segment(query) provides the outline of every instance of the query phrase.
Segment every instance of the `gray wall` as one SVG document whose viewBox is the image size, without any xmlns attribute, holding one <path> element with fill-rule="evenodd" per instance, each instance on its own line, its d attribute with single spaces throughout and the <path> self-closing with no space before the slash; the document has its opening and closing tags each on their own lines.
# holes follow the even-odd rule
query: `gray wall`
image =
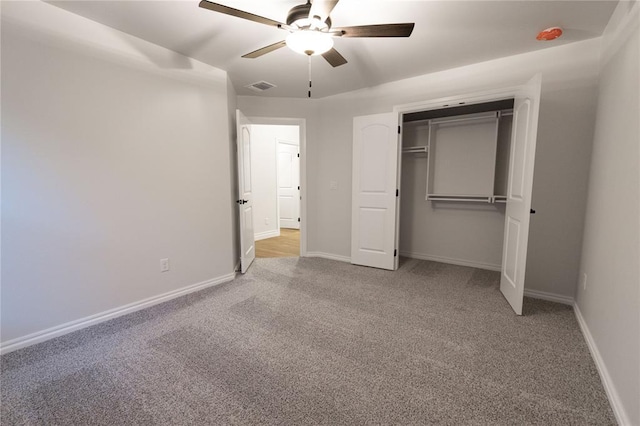
<svg viewBox="0 0 640 426">
<path fill-rule="evenodd" d="M 167 58 L 176 54 L 144 42 L 128 43 L 124 33 L 115 36 L 123 45 L 104 43 L 115 31 L 42 2 L 9 2 L 2 4 L 2 319 L 3 342 L 196 284 L 229 275 L 233 271 L 228 122 L 226 73 L 179 56 L 174 63 L 191 64 L 186 69 L 159 68 L 151 59 L 157 52 Z M 160 274 L 160 258 L 170 258 L 171 271 Z M 149 49 L 141 54 L 133 47 Z"/>
<path fill-rule="evenodd" d="M 612 20 L 622 20 L 612 23 L 605 38 L 604 62 L 601 74 L 589 184 L 581 268 L 588 278 L 578 286 L 577 306 L 583 317 L 607 376 L 610 394 L 620 415 L 618 419 L 623 424 L 640 425 L 640 261 L 640 99 L 640 61 L 639 4 L 635 4 L 635 12 L 628 14 L 627 5 L 620 3 Z"/>
</svg>

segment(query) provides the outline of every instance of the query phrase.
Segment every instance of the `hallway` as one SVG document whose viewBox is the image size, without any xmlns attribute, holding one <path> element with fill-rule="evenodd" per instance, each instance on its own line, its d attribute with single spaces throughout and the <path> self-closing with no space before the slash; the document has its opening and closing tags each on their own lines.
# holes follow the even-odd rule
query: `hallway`
<svg viewBox="0 0 640 426">
<path fill-rule="evenodd" d="M 256 257 L 259 258 L 297 257 L 300 255 L 300 230 L 296 229 L 280 228 L 280 236 L 257 241 L 255 242 L 256 248 Z"/>
</svg>

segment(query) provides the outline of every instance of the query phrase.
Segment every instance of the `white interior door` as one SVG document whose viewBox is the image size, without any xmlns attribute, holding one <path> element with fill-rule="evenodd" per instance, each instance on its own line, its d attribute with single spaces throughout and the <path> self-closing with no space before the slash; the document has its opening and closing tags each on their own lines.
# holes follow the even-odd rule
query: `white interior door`
<svg viewBox="0 0 640 426">
<path fill-rule="evenodd" d="M 279 227 L 284 228 L 299 229 L 300 225 L 299 218 L 300 201 L 299 154 L 299 149 L 298 145 L 284 141 L 278 141 L 277 163 L 278 175 L 278 194 L 279 216 Z"/>
<path fill-rule="evenodd" d="M 352 196 L 352 223 L 351 262 L 355 264 L 393 270 L 397 268 L 395 260 L 396 252 L 398 209 L 397 197 L 398 181 L 398 151 L 399 141 L 397 113 L 381 114 L 354 118 Z"/>
<path fill-rule="evenodd" d="M 240 110 L 236 110 L 237 136 L 238 166 L 239 199 L 237 201 L 239 209 L 240 239 L 241 255 L 241 272 L 245 273 L 255 258 L 255 240 L 254 235 L 253 212 L 252 180 L 251 169 L 251 129 L 249 121 Z"/>
<path fill-rule="evenodd" d="M 500 290 L 512 307 L 516 314 L 521 315 L 522 311 L 530 217 L 531 201 L 535 155 L 541 87 L 541 80 L 540 75 L 535 75 L 520 91 L 515 98 L 509 168 L 506 212 Z"/>
</svg>

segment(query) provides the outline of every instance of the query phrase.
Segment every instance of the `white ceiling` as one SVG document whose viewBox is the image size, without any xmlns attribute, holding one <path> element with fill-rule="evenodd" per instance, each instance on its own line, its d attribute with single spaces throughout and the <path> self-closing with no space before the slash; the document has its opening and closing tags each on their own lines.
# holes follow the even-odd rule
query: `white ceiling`
<svg viewBox="0 0 640 426">
<path fill-rule="evenodd" d="M 415 28 L 410 38 L 336 38 L 334 46 L 349 62 L 334 69 L 321 57 L 312 57 L 313 97 L 318 98 L 436 71 L 597 37 L 601 35 L 617 2 L 612 0 L 598 1 L 541 1 L 519 0 L 504 1 L 358 0 L 341 0 L 331 14 L 334 27 L 369 24 L 415 22 Z M 198 7 L 199 0 L 149 1 L 74 1 L 50 2 L 62 8 L 227 71 L 239 95 L 290 97 L 307 97 L 308 66 L 307 58 L 285 47 L 256 59 L 242 59 L 242 55 L 285 38 L 288 32 L 261 24 L 214 12 Z M 218 3 L 284 22 L 289 9 L 305 0 L 217 0 Z M 565 33 L 560 39 L 550 42 L 536 41 L 535 36 L 541 30 L 552 26 L 561 26 Z M 244 87 L 262 79 L 278 86 L 258 94 Z"/>
</svg>

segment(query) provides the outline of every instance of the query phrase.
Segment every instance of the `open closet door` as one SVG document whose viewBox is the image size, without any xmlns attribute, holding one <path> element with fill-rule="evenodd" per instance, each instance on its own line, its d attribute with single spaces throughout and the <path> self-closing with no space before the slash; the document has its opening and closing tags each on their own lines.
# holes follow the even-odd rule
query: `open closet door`
<svg viewBox="0 0 640 426">
<path fill-rule="evenodd" d="M 236 110 L 238 173 L 239 199 L 237 201 L 239 208 L 240 240 L 241 256 L 241 272 L 245 273 L 255 258 L 255 245 L 253 217 L 252 177 L 251 170 L 251 130 L 249 121 L 240 110 Z"/>
<path fill-rule="evenodd" d="M 522 87 L 515 98 L 508 180 L 507 199 L 500 290 L 512 307 L 516 314 L 521 315 L 524 295 L 524 287 L 531 206 L 531 201 L 536 144 L 541 85 L 541 75 L 537 75 Z"/>
<path fill-rule="evenodd" d="M 398 213 L 397 192 L 398 186 L 398 153 L 399 141 L 397 113 L 388 113 L 354 118 L 352 194 L 352 221 L 351 262 L 354 264 L 392 270 L 397 269 L 396 254 L 396 240 Z"/>
</svg>

